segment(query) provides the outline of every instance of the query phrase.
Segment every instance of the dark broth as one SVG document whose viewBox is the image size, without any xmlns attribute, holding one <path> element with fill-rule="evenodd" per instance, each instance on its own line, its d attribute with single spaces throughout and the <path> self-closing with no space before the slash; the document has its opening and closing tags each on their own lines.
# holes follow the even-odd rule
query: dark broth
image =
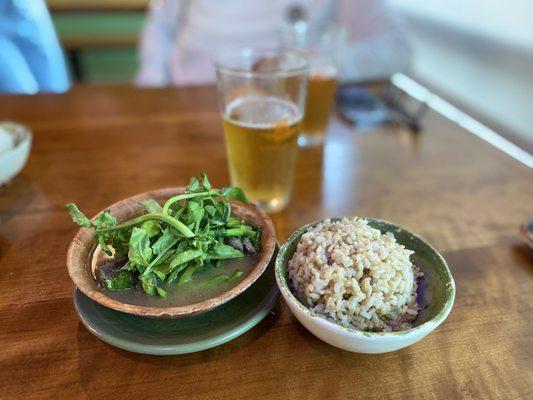
<svg viewBox="0 0 533 400">
<path fill-rule="evenodd" d="M 123 303 L 149 307 L 172 307 L 183 306 L 198 303 L 218 296 L 231 289 L 244 279 L 251 271 L 259 259 L 259 254 L 247 255 L 239 259 L 224 260 L 219 268 L 213 268 L 203 271 L 201 270 L 195 273 L 188 282 L 180 284 L 181 283 L 166 284 L 161 286 L 167 291 L 167 296 L 163 298 L 159 296 L 148 296 L 142 291 L 133 289 L 122 291 L 113 291 L 101 286 L 101 289 L 106 295 Z M 222 274 L 230 276 L 238 269 L 244 273 L 237 279 L 209 284 L 205 283 L 212 278 Z"/>
</svg>

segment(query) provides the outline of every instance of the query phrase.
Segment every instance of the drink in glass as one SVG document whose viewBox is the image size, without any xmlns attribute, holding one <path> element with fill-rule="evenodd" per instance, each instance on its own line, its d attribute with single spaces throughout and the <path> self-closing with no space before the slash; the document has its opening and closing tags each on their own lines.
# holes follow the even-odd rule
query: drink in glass
<svg viewBox="0 0 533 400">
<path fill-rule="evenodd" d="M 305 59 L 294 54 L 268 53 L 245 50 L 221 56 L 217 63 L 217 78 L 230 174 L 232 185 L 241 187 L 250 199 L 269 212 L 277 211 L 285 207 L 290 200 L 297 152 L 297 142 L 300 131 L 305 97 L 305 88 L 307 76 L 307 65 Z"/>
<path fill-rule="evenodd" d="M 307 87 L 307 96 L 304 117 L 302 124 L 302 136 L 304 137 L 303 144 L 317 144 L 321 143 L 329 121 L 335 91 L 337 84 L 337 71 L 333 66 L 327 68 L 315 69 L 309 75 Z"/>
<path fill-rule="evenodd" d="M 310 70 L 307 88 L 307 96 L 301 134 L 298 141 L 301 146 L 311 146 L 318 145 L 323 142 L 333 104 L 335 91 L 337 84 L 338 67 L 342 54 L 345 37 L 345 30 L 339 27 L 333 26 L 320 29 L 310 29 L 306 22 L 301 21 L 282 32 L 282 47 L 288 51 L 293 51 L 306 57 L 308 61 Z"/>
</svg>

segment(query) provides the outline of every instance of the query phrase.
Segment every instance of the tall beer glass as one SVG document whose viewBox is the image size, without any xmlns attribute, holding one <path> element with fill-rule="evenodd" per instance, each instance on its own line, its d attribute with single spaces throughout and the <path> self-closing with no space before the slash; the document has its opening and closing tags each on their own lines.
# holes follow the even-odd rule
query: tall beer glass
<svg viewBox="0 0 533 400">
<path fill-rule="evenodd" d="M 303 20 L 294 25 L 286 28 L 282 33 L 282 48 L 288 51 L 293 51 L 307 57 L 310 70 L 308 82 L 306 103 L 304 117 L 302 123 L 302 132 L 298 141 L 301 146 L 309 146 L 320 145 L 323 141 L 329 120 L 337 82 L 338 71 L 343 55 L 346 34 L 345 29 L 337 26 L 331 26 L 311 29 Z"/>
<path fill-rule="evenodd" d="M 297 149 L 297 142 L 304 110 L 307 77 L 307 62 L 305 58 L 295 54 L 258 51 L 249 48 L 236 51 L 228 52 L 218 58 L 216 65 L 220 109 L 222 115 L 230 174 L 232 185 L 241 187 L 250 199 L 267 212 L 275 212 L 285 207 L 290 202 Z"/>
</svg>

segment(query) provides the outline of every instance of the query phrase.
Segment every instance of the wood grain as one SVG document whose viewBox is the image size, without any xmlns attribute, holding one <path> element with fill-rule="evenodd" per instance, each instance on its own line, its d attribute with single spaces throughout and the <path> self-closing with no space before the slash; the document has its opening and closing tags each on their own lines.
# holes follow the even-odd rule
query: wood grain
<svg viewBox="0 0 533 400">
<path fill-rule="evenodd" d="M 361 132 L 334 121 L 325 148 L 300 151 L 292 203 L 286 210 L 272 216 L 280 242 L 303 224 L 328 216 L 343 215 L 371 216 L 392 221 L 420 234 L 440 251 L 448 261 L 457 284 L 456 303 L 448 320 L 427 338 L 407 349 L 383 355 L 358 355 L 338 350 L 318 340 L 297 323 L 281 300 L 271 314 L 255 328 L 230 343 L 200 353 L 171 357 L 142 356 L 115 349 L 94 338 L 78 321 L 71 300 L 72 285 L 65 266 L 66 248 L 77 230 L 64 210 L 64 204 L 74 200 L 90 215 L 116 200 L 149 190 L 183 184 L 190 176 L 204 170 L 216 186 L 228 185 L 224 142 L 213 87 L 139 91 L 129 87 L 79 87 L 68 94 L 0 98 L 0 117 L 27 124 L 34 132 L 34 146 L 28 165 L 12 183 L 0 191 L 0 398 L 42 399 L 55 398 L 190 398 L 205 399 L 444 398 L 489 398 L 504 399 L 533 398 L 533 300 L 532 293 L 533 255 L 518 236 L 518 224 L 533 213 L 532 171 L 437 114 L 429 113 L 423 121 L 424 131 L 416 136 L 395 126 Z"/>
</svg>

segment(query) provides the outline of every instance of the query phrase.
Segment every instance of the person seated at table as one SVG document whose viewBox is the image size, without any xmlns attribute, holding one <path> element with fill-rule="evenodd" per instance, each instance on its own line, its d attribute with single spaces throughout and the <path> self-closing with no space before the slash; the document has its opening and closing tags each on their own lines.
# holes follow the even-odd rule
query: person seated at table
<svg viewBox="0 0 533 400">
<path fill-rule="evenodd" d="M 63 92 L 69 89 L 70 84 L 64 59 L 50 16 L 43 0 L 0 0 L 0 93 L 12 93 L 33 94 L 39 92 Z"/>
<path fill-rule="evenodd" d="M 337 24 L 347 28 L 348 39 L 340 77 L 341 81 L 361 81 L 386 78 L 396 72 L 405 70 L 409 62 L 409 49 L 395 17 L 383 0 L 246 0 L 159 0 L 152 1 L 140 42 L 140 67 L 135 80 L 138 85 L 145 86 L 184 85 L 213 83 L 215 79 L 213 61 L 224 49 L 251 46 L 266 48 L 276 48 L 279 44 L 280 32 L 300 17 L 310 28 Z"/>
</svg>

